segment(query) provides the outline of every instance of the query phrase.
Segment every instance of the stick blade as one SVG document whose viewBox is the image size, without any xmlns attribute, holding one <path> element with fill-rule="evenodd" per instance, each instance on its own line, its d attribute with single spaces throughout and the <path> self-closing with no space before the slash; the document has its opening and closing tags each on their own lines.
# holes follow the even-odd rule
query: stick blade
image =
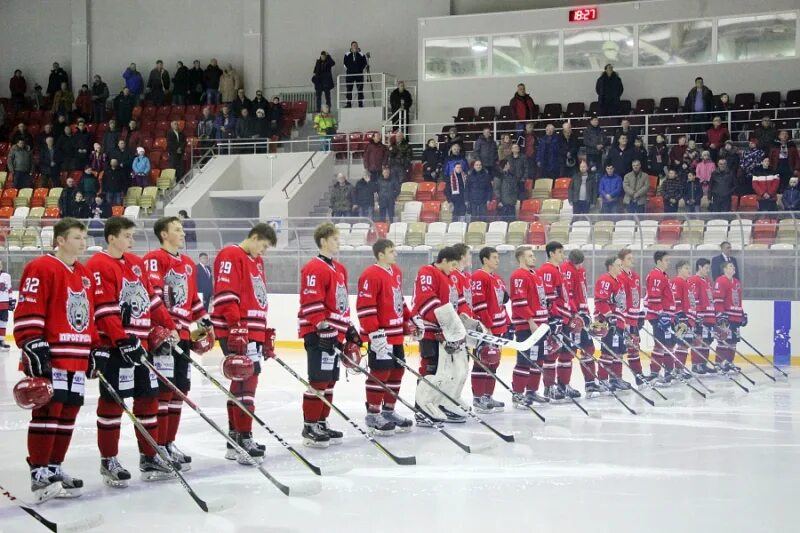
<svg viewBox="0 0 800 533">
<path fill-rule="evenodd" d="M 223 497 L 206 502 L 207 512 L 215 513 L 224 511 L 232 508 L 236 506 L 236 500 L 231 497 L 224 496 Z"/>
<path fill-rule="evenodd" d="M 95 514 L 83 518 L 79 520 L 59 525 L 58 524 L 57 532 L 77 533 L 90 530 L 100 526 L 100 525 L 104 524 L 104 518 L 102 514 Z"/>
</svg>

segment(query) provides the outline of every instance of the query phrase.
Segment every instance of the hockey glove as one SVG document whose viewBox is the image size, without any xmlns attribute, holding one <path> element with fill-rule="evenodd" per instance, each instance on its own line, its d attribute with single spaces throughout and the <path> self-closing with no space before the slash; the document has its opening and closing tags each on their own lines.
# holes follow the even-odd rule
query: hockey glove
<svg viewBox="0 0 800 533">
<path fill-rule="evenodd" d="M 583 328 L 588 328 L 592 322 L 590 317 L 588 313 L 582 311 L 579 315 L 582 320 L 583 320 L 584 324 Z"/>
<path fill-rule="evenodd" d="M 248 328 L 240 321 L 231 327 L 228 334 L 227 345 L 227 349 L 230 355 L 247 355 L 248 348 L 249 334 Z"/>
<path fill-rule="evenodd" d="M 425 331 L 425 327 L 422 319 L 418 316 L 413 316 L 405 323 L 404 334 L 409 336 L 413 339 L 419 341 L 423 336 Z"/>
<path fill-rule="evenodd" d="M 375 354 L 377 359 L 387 360 L 391 358 L 392 350 L 391 346 L 388 344 L 385 332 L 382 328 L 369 334 L 370 350 Z"/>
<path fill-rule="evenodd" d="M 672 320 L 670 316 L 666 313 L 660 313 L 657 320 L 658 327 L 664 331 L 669 330 L 672 326 Z"/>
<path fill-rule="evenodd" d="M 319 329 L 318 332 L 319 342 L 318 344 L 321 351 L 331 355 L 335 353 L 335 345 L 338 344 L 336 330 L 329 326 L 324 329 Z"/>
<path fill-rule="evenodd" d="M 122 358 L 125 363 L 130 366 L 138 366 L 142 358 L 147 356 L 147 353 L 142 346 L 139 339 L 135 335 L 130 335 L 126 338 L 122 339 L 117 342 L 117 348 L 120 352 Z"/>
<path fill-rule="evenodd" d="M 351 324 L 350 324 L 345 334 L 345 341 L 356 344 L 360 347 L 362 345 L 362 341 L 361 336 L 357 329 Z"/>
<path fill-rule="evenodd" d="M 744 327 L 747 326 L 748 322 L 748 317 L 747 313 L 743 313 L 742 318 L 740 325 L 740 327 Z"/>
<path fill-rule="evenodd" d="M 90 353 L 87 372 L 86 374 L 89 379 L 93 379 L 97 378 L 98 373 L 104 373 L 110 357 L 109 349 L 103 348 L 93 348 Z"/>
<path fill-rule="evenodd" d="M 200 326 L 208 330 L 214 329 L 213 328 L 213 324 L 209 316 L 207 314 L 197 321 Z"/>
<path fill-rule="evenodd" d="M 554 335 L 558 335 L 561 333 L 564 324 L 562 318 L 558 317 L 551 316 L 548 321 L 548 324 L 550 328 L 550 332 Z"/>
<path fill-rule="evenodd" d="M 676 319 L 677 323 L 681 323 L 689 325 L 688 324 L 688 318 L 686 314 L 685 313 L 681 311 L 676 314 Z"/>
<path fill-rule="evenodd" d="M 41 337 L 37 337 L 29 340 L 23 344 L 21 357 L 22 361 L 23 371 L 27 377 L 42 377 L 51 378 L 51 355 L 49 343 Z"/>
<path fill-rule="evenodd" d="M 263 346 L 263 355 L 262 353 L 264 359 L 274 358 L 276 357 L 275 346 L 275 342 L 276 334 L 274 328 L 267 328 L 265 332 L 265 342 Z"/>
<path fill-rule="evenodd" d="M 728 315 L 725 313 L 721 313 L 717 316 L 716 321 L 716 325 L 718 326 L 725 327 L 725 328 L 729 327 L 730 323 Z"/>
</svg>

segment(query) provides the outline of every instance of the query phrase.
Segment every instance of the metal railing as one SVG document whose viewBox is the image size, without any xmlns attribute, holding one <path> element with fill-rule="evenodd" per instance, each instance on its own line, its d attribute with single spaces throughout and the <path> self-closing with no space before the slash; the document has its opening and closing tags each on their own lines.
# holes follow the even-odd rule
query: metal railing
<svg viewBox="0 0 800 533">
<path fill-rule="evenodd" d="M 316 151 L 311 154 L 296 172 L 282 189 L 287 201 L 290 197 L 287 190 L 297 179 L 298 184 L 302 184 L 301 173 L 309 163 L 312 169 L 315 168 L 313 161 L 313 157 L 318 153 Z"/>
<path fill-rule="evenodd" d="M 337 76 L 336 93 L 336 105 L 339 110 L 345 108 L 349 102 L 354 107 L 379 107 L 386 108 L 388 103 L 387 87 L 396 86 L 397 81 L 394 75 L 386 73 L 372 73 L 366 71 L 362 74 L 341 74 Z M 350 100 L 347 99 L 348 89 L 352 91 Z M 358 98 L 363 95 L 363 99 Z"/>
</svg>

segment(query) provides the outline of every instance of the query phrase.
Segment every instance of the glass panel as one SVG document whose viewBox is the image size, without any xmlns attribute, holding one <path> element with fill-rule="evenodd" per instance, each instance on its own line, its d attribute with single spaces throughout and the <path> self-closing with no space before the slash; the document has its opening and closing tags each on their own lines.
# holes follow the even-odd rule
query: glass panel
<svg viewBox="0 0 800 533">
<path fill-rule="evenodd" d="M 718 22 L 718 47 L 717 60 L 721 62 L 730 61 L 783 58 L 796 56 L 796 13 L 741 17 L 721 18 Z"/>
<path fill-rule="evenodd" d="M 494 36 L 492 49 L 493 67 L 493 74 L 498 75 L 554 72 L 558 70 L 559 32 L 542 32 L 540 33 L 532 33 Z"/>
<path fill-rule="evenodd" d="M 676 64 L 701 63 L 711 62 L 712 20 L 698 20 L 692 21 L 650 24 L 639 25 L 639 66 L 655 66 Z"/>
<path fill-rule="evenodd" d="M 489 40 L 488 36 L 479 36 L 477 37 L 453 37 L 433 39 L 425 41 L 425 73 L 426 79 L 442 79 L 488 75 L 488 46 Z"/>
<path fill-rule="evenodd" d="M 618 68 L 633 66 L 634 35 L 633 26 L 623 26 L 619 27 L 599 28 L 589 28 L 564 31 L 564 71 L 590 70 L 600 72 L 608 62 Z"/>
</svg>

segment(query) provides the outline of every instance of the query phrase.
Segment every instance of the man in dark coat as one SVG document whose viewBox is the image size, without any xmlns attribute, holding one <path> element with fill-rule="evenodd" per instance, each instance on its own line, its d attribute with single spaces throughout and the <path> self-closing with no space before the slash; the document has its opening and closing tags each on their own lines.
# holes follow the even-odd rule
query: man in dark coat
<svg viewBox="0 0 800 533">
<path fill-rule="evenodd" d="M 194 105 L 200 104 L 205 89 L 204 80 L 204 73 L 199 60 L 194 60 L 192 68 L 188 70 L 189 94 L 189 104 Z"/>
<path fill-rule="evenodd" d="M 726 263 L 730 262 L 734 265 L 735 269 L 734 277 L 738 279 L 740 274 L 736 258 L 732 256 L 732 247 L 729 241 L 725 241 L 720 244 L 721 254 L 712 258 L 711 263 L 712 279 L 716 280 L 720 276 L 722 275 L 723 265 Z"/>
<path fill-rule="evenodd" d="M 353 86 L 355 84 L 358 95 L 358 101 L 359 107 L 363 107 L 363 101 L 364 97 L 363 88 L 363 72 L 368 69 L 368 59 L 361 51 L 357 41 L 352 41 L 350 50 L 344 57 L 344 65 L 346 69 L 346 103 L 345 107 L 350 108 L 351 106 Z"/>
<path fill-rule="evenodd" d="M 171 121 L 171 129 L 167 135 L 167 151 L 169 155 L 171 168 L 175 168 L 176 176 L 181 177 L 183 174 L 183 159 L 185 154 L 186 144 L 186 137 L 180 129 L 178 121 Z"/>
<path fill-rule="evenodd" d="M 331 91 L 334 87 L 334 83 L 332 69 L 335 65 L 335 60 L 323 50 L 320 55 L 315 64 L 312 79 L 315 88 L 316 100 L 316 109 L 321 109 L 321 103 L 322 95 L 324 92 L 326 104 L 330 109 L 331 103 Z"/>
<path fill-rule="evenodd" d="M 491 199 L 493 191 L 493 182 L 492 177 L 482 166 L 481 160 L 476 160 L 472 170 L 468 175 L 465 186 L 466 198 L 469 205 L 470 214 L 473 221 L 485 221 L 487 214 L 487 204 Z"/>
<path fill-rule="evenodd" d="M 237 94 L 233 101 L 232 101 L 230 105 L 231 111 L 237 118 L 241 116 L 241 110 L 246 109 L 251 113 L 253 113 L 252 104 L 251 100 L 246 97 L 244 89 L 237 89 Z"/>
<path fill-rule="evenodd" d="M 400 119 L 398 111 L 402 109 L 405 111 L 405 123 L 407 124 L 410 120 L 410 108 L 413 104 L 413 98 L 410 92 L 406 89 L 404 81 L 398 81 L 398 87 L 391 92 L 389 100 L 394 129 L 396 129 Z"/>
<path fill-rule="evenodd" d="M 51 99 L 61 88 L 61 84 L 66 83 L 69 87 L 69 80 L 66 71 L 60 67 L 59 63 L 54 62 L 48 79 L 48 83 L 46 93 Z"/>
<path fill-rule="evenodd" d="M 391 170 L 387 167 L 383 167 L 381 178 L 377 182 L 377 187 L 379 211 L 379 215 L 376 220 L 384 221 L 388 223 L 393 222 L 395 214 L 395 203 L 400 192 L 400 183 L 392 177 Z"/>
<path fill-rule="evenodd" d="M 559 177 L 561 162 L 559 159 L 560 139 L 555 133 L 555 128 L 553 124 L 548 124 L 545 129 L 545 133 L 537 142 L 536 158 L 541 177 L 550 178 L 554 178 Z"/>
<path fill-rule="evenodd" d="M 632 163 L 636 156 L 632 147 L 630 146 L 628 136 L 622 133 L 617 140 L 617 145 L 609 148 L 607 158 L 607 162 L 613 165 L 617 173 L 623 176 L 632 171 Z"/>
<path fill-rule="evenodd" d="M 105 121 L 106 104 L 109 97 L 109 90 L 107 84 L 101 79 L 100 75 L 95 75 L 93 81 L 91 89 L 92 109 L 92 123 L 100 123 Z"/>
<path fill-rule="evenodd" d="M 191 87 L 189 77 L 189 69 L 180 61 L 178 61 L 176 70 L 172 80 L 173 92 L 172 105 L 185 105 L 191 94 Z"/>
<path fill-rule="evenodd" d="M 374 214 L 374 209 L 375 199 L 377 192 L 377 183 L 371 177 L 369 172 L 365 172 L 361 180 L 356 183 L 355 189 L 353 197 L 354 201 L 353 210 L 356 211 L 358 216 L 372 218 Z"/>
<path fill-rule="evenodd" d="M 197 291 L 202 294 L 203 304 L 206 310 L 209 310 L 210 301 L 213 290 L 213 279 L 212 268 L 209 264 L 209 258 L 207 253 L 204 252 L 199 255 L 199 261 L 196 265 L 195 276 Z"/>
<path fill-rule="evenodd" d="M 133 110 L 137 104 L 137 99 L 126 86 L 114 100 L 114 109 L 118 120 L 123 124 L 128 124 L 132 118 Z"/>
<path fill-rule="evenodd" d="M 596 92 L 598 96 L 599 114 L 603 116 L 620 115 L 620 99 L 624 89 L 622 81 L 618 74 L 614 70 L 612 64 L 607 64 L 603 73 L 598 79 L 596 83 Z"/>
<path fill-rule="evenodd" d="M 572 178 L 568 192 L 568 198 L 573 207 L 573 214 L 584 214 L 589 213 L 591 207 L 595 204 L 598 197 L 598 182 L 596 174 L 590 171 L 587 161 L 581 161 L 579 165 L 578 169 Z"/>
<path fill-rule="evenodd" d="M 204 81 L 206 95 L 208 104 L 219 104 L 221 101 L 221 96 L 219 90 L 220 79 L 223 73 L 222 69 L 218 65 L 216 58 L 212 58 L 209 64 L 205 70 L 203 79 Z"/>
<path fill-rule="evenodd" d="M 168 73 L 163 66 L 163 61 L 159 59 L 156 63 L 156 67 L 150 71 L 147 86 L 147 88 L 150 92 L 150 96 L 153 102 L 157 106 L 163 106 L 165 95 L 170 91 L 170 78 Z"/>
<path fill-rule="evenodd" d="M 714 107 L 712 91 L 705 85 L 702 77 L 695 78 L 695 85 L 688 93 L 684 103 L 684 112 L 689 113 L 698 113 L 689 119 L 693 122 L 693 131 L 696 133 L 706 131 L 709 120 L 708 113 L 712 112 Z"/>
</svg>

